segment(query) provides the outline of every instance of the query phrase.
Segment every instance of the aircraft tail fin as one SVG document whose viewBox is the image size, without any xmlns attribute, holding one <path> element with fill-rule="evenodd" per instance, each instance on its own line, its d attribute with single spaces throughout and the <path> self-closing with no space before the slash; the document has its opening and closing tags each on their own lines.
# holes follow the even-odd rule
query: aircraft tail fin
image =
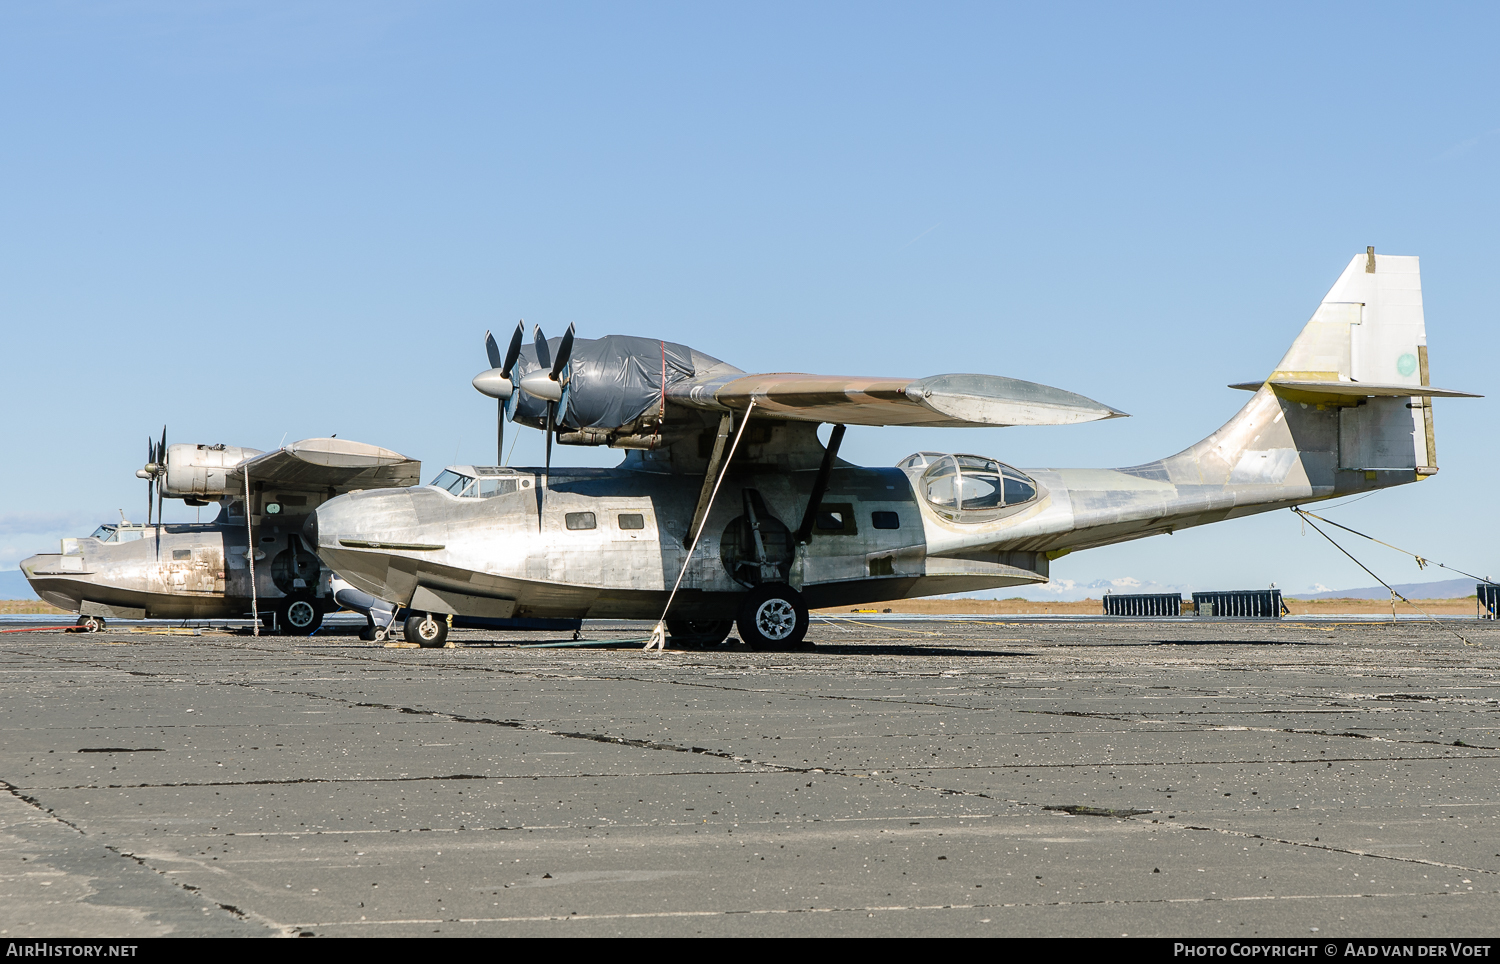
<svg viewBox="0 0 1500 964">
<path fill-rule="evenodd" d="M 1349 263 L 1269 377 L 1262 381 L 1230 386 L 1255 391 L 1255 397 L 1220 430 L 1186 451 L 1163 462 L 1174 477 L 1189 475 L 1206 484 L 1268 484 L 1296 490 L 1304 498 L 1318 498 L 1353 490 L 1399 484 L 1437 473 L 1432 397 L 1474 397 L 1430 385 L 1418 257 L 1377 255 L 1369 248 Z M 1279 494 L 1263 491 L 1269 502 Z"/>
</svg>

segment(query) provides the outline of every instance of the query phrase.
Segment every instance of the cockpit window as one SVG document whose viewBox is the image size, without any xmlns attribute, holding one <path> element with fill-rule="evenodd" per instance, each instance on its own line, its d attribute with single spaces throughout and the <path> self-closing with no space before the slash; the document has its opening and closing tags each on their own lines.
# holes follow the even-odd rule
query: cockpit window
<svg viewBox="0 0 1500 964">
<path fill-rule="evenodd" d="M 925 497 L 933 505 L 954 514 L 978 513 L 982 514 L 1031 501 L 1037 494 L 1035 483 L 1018 471 L 994 460 L 968 455 L 938 455 L 934 453 L 919 453 L 901 462 L 902 467 L 927 467 L 921 479 Z"/>
<path fill-rule="evenodd" d="M 498 478 L 482 476 L 478 478 L 448 469 L 441 473 L 431 484 L 461 498 L 489 498 L 494 496 L 510 494 L 517 491 L 519 483 L 515 477 L 508 475 Z M 481 473 L 488 471 L 503 472 L 510 471 L 505 469 L 481 469 Z"/>
<path fill-rule="evenodd" d="M 446 490 L 455 495 L 459 495 L 467 484 L 474 480 L 470 477 L 446 469 L 430 483 L 436 487 Z"/>
<path fill-rule="evenodd" d="M 517 491 L 518 483 L 516 479 L 510 478 L 483 478 L 478 481 L 475 493 L 480 498 L 488 498 L 493 496 L 510 494 Z M 466 496 L 472 492 L 466 491 Z"/>
<path fill-rule="evenodd" d="M 119 526 L 113 525 L 100 525 L 90 537 L 98 540 L 103 543 L 123 543 L 139 540 L 147 534 L 147 527 L 126 525 Z"/>
</svg>

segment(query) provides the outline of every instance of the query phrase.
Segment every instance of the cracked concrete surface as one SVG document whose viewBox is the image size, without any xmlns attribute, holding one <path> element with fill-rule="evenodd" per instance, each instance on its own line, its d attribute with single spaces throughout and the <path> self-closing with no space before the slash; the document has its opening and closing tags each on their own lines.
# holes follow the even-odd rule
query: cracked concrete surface
<svg viewBox="0 0 1500 964">
<path fill-rule="evenodd" d="M 1500 916 L 1500 625 L 1467 623 L 1472 649 L 1433 625 L 956 622 L 814 627 L 814 652 L 758 655 L 736 647 L 648 656 L 635 649 L 515 649 L 542 637 L 454 633 L 464 650 L 386 650 L 345 635 L 305 639 L 17 633 L 4 637 L 0 753 L 0 930 L 5 936 L 651 934 L 1014 934 L 1232 936 L 1494 936 Z"/>
</svg>

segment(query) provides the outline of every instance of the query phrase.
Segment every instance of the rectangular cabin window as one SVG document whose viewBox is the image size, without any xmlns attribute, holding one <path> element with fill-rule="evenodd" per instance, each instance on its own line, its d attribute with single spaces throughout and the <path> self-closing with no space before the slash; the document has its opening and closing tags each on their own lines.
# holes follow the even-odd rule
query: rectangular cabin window
<svg viewBox="0 0 1500 964">
<path fill-rule="evenodd" d="M 620 529 L 625 530 L 643 530 L 645 527 L 645 522 L 643 514 L 637 513 L 627 513 L 618 515 L 618 524 Z"/>
<path fill-rule="evenodd" d="M 596 518 L 594 512 L 575 512 L 566 514 L 565 518 L 566 528 L 570 530 L 591 530 L 596 528 Z"/>
<path fill-rule="evenodd" d="M 192 549 L 174 549 L 172 552 L 172 557 L 174 561 L 191 560 L 192 556 Z"/>
<path fill-rule="evenodd" d="M 858 534 L 852 504 L 844 503 L 823 503 L 816 515 L 815 528 L 819 534 Z"/>
<path fill-rule="evenodd" d="M 872 513 L 872 524 L 875 529 L 894 530 L 900 528 L 900 519 L 898 513 L 891 511 L 876 511 Z"/>
</svg>

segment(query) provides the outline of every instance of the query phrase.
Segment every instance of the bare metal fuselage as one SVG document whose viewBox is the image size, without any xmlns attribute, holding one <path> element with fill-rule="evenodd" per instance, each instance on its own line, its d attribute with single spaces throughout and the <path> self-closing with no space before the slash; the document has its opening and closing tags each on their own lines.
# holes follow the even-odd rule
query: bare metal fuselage
<svg viewBox="0 0 1500 964">
<path fill-rule="evenodd" d="M 843 464 L 833 469 L 819 508 L 843 523 L 838 528 L 814 526 L 808 543 L 784 551 L 775 578 L 799 590 L 810 607 L 860 604 L 1046 582 L 1051 560 L 1075 551 L 1422 479 L 1413 454 L 1413 414 L 1406 399 L 1377 399 L 1358 411 L 1298 401 L 1263 387 L 1231 421 L 1208 438 L 1171 458 L 1124 469 L 1025 469 L 1036 488 L 1035 499 L 974 516 L 935 505 L 921 468 L 864 468 Z M 703 479 L 688 472 L 640 471 L 643 459 L 629 459 L 618 469 L 554 469 L 538 510 L 539 469 L 517 470 L 524 489 L 486 499 L 458 498 L 434 486 L 357 493 L 331 500 L 316 511 L 317 531 L 305 533 L 325 563 L 364 591 L 419 611 L 489 616 L 658 619 L 689 552 L 685 540 Z M 678 618 L 730 619 L 756 576 L 745 534 L 747 491 L 755 496 L 769 536 L 797 528 L 814 490 L 816 454 L 804 439 L 801 465 L 732 464 L 721 486 L 672 608 Z M 1350 443 L 1352 429 L 1378 417 L 1388 418 L 1407 464 L 1373 466 Z M 639 529 L 623 528 L 620 516 L 639 516 Z"/>
<path fill-rule="evenodd" d="M 539 526 L 536 487 L 543 483 L 539 469 L 519 470 L 530 487 L 488 499 L 460 499 L 433 487 L 353 494 L 325 505 L 317 512 L 319 555 L 345 578 L 368 592 L 421 609 L 479 615 L 591 618 L 658 618 L 688 554 L 687 535 L 702 479 L 687 476 L 622 470 L 554 470 L 544 495 Z M 816 528 L 810 542 L 799 550 L 777 552 L 776 535 L 797 527 L 814 485 L 815 471 L 731 470 L 707 520 L 672 611 L 684 618 L 729 618 L 751 583 L 742 580 L 755 552 L 748 541 L 734 536 L 744 528 L 744 490 L 758 495 L 757 517 L 781 577 L 802 590 L 810 606 L 824 606 L 1032 583 L 1047 579 L 1044 553 L 983 553 L 971 558 L 928 558 L 925 515 L 906 472 L 898 468 L 835 467 L 821 507 L 837 512 L 841 526 Z M 874 513 L 894 514 L 896 528 L 875 528 Z M 639 517 L 640 528 L 623 528 L 620 516 Z M 580 515 L 591 516 L 595 528 L 580 528 Z"/>
<path fill-rule="evenodd" d="M 250 569 L 246 556 L 247 535 L 244 526 L 209 523 L 148 526 L 143 537 L 130 542 L 108 543 L 95 538 L 67 539 L 69 552 L 38 554 L 20 564 L 35 592 L 48 603 L 68 611 L 103 617 L 183 619 L 248 618 L 251 612 Z M 307 547 L 288 543 L 297 537 L 296 526 L 276 525 L 256 532 L 255 582 L 261 610 L 269 611 L 290 594 L 279 583 L 297 594 L 320 599 L 328 594 L 328 572 L 324 570 L 298 587 L 290 586 L 288 565 L 274 565 L 284 553 L 300 551 L 305 559 Z"/>
</svg>

